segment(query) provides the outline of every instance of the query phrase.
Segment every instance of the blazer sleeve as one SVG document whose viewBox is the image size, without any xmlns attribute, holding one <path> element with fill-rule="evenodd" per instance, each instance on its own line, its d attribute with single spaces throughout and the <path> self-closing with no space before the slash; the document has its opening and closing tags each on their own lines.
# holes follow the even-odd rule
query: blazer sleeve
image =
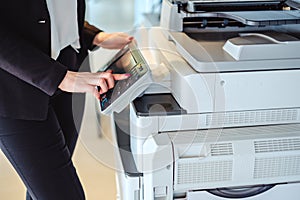
<svg viewBox="0 0 300 200">
<path fill-rule="evenodd" d="M 93 41 L 95 37 L 98 33 L 103 32 L 103 31 L 85 21 L 84 24 L 83 35 L 84 33 L 83 39 L 84 37 L 84 42 L 86 45 L 87 49 L 92 50 L 97 46 L 93 45 Z"/>
<path fill-rule="evenodd" d="M 103 31 L 90 24 L 86 21 L 84 23 L 80 37 L 81 45 L 81 50 L 80 48 L 79 53 L 77 56 L 77 66 L 81 66 L 82 62 L 87 58 L 88 54 L 88 50 L 94 50 L 97 46 L 93 44 L 94 37 L 99 33 Z"/>
<path fill-rule="evenodd" d="M 44 53 L 40 50 L 36 48 L 28 42 L 15 35 L 4 28 L 0 28 L 0 69 L 4 70 L 9 73 L 30 84 L 38 88 L 44 92 L 49 95 L 53 95 L 62 80 L 67 72 L 67 68 L 63 65 L 59 63 L 54 60 L 48 55 Z"/>
</svg>

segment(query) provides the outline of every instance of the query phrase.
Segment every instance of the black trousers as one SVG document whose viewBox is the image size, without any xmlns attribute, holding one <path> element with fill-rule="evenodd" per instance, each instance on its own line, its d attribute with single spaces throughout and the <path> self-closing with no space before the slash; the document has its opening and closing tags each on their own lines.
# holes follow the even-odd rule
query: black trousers
<svg viewBox="0 0 300 200">
<path fill-rule="evenodd" d="M 41 200 L 81 200 L 85 199 L 82 187 L 71 159 L 76 143 L 78 135 L 74 122 L 72 108 L 72 93 L 61 92 L 51 98 L 48 109 L 48 116 L 46 120 L 42 121 L 36 121 L 11 119 L 0 117 L 0 147 L 19 175 L 27 188 L 26 200 L 34 199 Z M 69 67 L 69 70 L 77 71 L 76 66 L 76 53 L 71 47 L 67 47 L 60 54 L 58 61 Z"/>
<path fill-rule="evenodd" d="M 72 102 L 70 105 L 71 94 L 67 93 L 63 93 L 55 99 L 49 107 L 49 112 L 47 120 L 43 121 L 32 121 L 0 118 L 0 145 L 1 149 L 14 167 L 26 186 L 28 192 L 27 199 L 50 200 L 80 200 L 84 199 L 84 193 L 71 159 L 75 146 L 78 135 L 73 121 L 72 112 L 68 109 L 72 109 Z"/>
</svg>

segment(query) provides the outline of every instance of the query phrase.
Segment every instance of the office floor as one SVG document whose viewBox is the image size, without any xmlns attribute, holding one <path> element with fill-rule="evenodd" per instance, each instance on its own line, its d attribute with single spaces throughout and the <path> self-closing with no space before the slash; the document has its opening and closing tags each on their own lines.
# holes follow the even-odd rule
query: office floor
<svg viewBox="0 0 300 200">
<path fill-rule="evenodd" d="M 116 192 L 114 171 L 113 164 L 113 151 L 112 146 L 109 141 L 107 141 L 105 137 L 99 138 L 99 128 L 95 122 L 96 119 L 94 109 L 94 104 L 89 95 L 86 102 L 86 107 L 81 132 L 85 133 L 84 139 L 80 138 L 77 145 L 74 156 L 74 162 L 86 193 L 87 200 L 106 199 L 116 199 Z M 86 14 L 88 21 L 100 27 L 104 30 L 109 32 L 118 31 L 129 32 L 140 23 L 142 8 L 145 8 L 145 2 L 150 5 L 153 1 L 115 0 L 87 0 L 87 14 Z M 0 150 L 0 199 L 19 200 L 25 199 L 25 189 L 21 181 Z M 89 145 L 94 145 L 103 149 L 103 154 L 101 159 L 94 155 Z"/>
</svg>

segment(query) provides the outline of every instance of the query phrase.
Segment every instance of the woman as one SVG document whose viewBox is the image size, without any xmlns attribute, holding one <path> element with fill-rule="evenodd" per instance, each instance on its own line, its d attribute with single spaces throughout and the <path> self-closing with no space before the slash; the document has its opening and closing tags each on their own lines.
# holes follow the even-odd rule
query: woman
<svg viewBox="0 0 300 200">
<path fill-rule="evenodd" d="M 58 200 L 68 200 L 85 199 L 83 190 L 72 162 L 71 158 L 77 139 L 77 132 L 73 122 L 71 96 L 71 92 L 89 92 L 94 94 L 96 98 L 114 86 L 114 81 L 127 78 L 129 74 L 114 74 L 110 72 L 96 73 L 78 72 L 78 67 L 87 54 L 88 49 L 92 49 L 96 46 L 107 48 L 121 48 L 131 42 L 133 38 L 125 34 L 119 33 L 107 34 L 84 21 L 85 4 L 84 0 L 14 0 L 12 1 L 2 1 L 0 8 L 0 135 L 0 147 L 19 175 L 27 188 L 27 199 Z M 100 91 L 96 90 L 97 86 L 101 87 Z"/>
</svg>

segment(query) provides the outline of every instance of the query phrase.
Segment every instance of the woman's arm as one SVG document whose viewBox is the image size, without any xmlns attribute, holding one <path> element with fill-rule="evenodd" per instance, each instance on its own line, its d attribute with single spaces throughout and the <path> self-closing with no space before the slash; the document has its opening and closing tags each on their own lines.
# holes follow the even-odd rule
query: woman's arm
<svg viewBox="0 0 300 200">
<path fill-rule="evenodd" d="M 120 32 L 112 33 L 100 32 L 94 37 L 93 44 L 107 49 L 121 49 L 131 42 L 134 38 L 131 36 L 125 33 Z"/>
<path fill-rule="evenodd" d="M 112 71 L 94 73 L 78 72 L 74 72 L 68 71 L 65 77 L 59 86 L 60 90 L 71 92 L 89 92 L 93 94 L 96 98 L 100 98 L 100 94 L 107 92 L 109 88 L 110 89 L 114 87 L 115 80 L 120 80 L 128 78 L 131 75 L 127 74 L 112 74 Z M 95 46 L 99 46 L 104 48 L 115 49 L 120 49 L 122 48 L 133 40 L 133 37 L 123 33 L 106 33 L 99 29 L 85 22 L 84 26 L 84 30 L 82 41 L 84 43 L 81 52 L 81 56 L 85 54 L 83 51 L 88 49 L 92 50 Z M 100 91 L 98 91 L 97 86 L 99 85 Z"/>
<path fill-rule="evenodd" d="M 40 50 L 36 48 L 28 42 L 24 40 L 17 35 L 8 31 L 3 26 L 0 30 L 0 68 L 7 72 L 32 85 L 38 88 L 44 92 L 49 95 L 53 95 L 54 93 L 65 76 L 67 72 L 67 68 L 63 65 L 50 58 L 50 56 L 45 54 Z"/>
<path fill-rule="evenodd" d="M 33 46 L 28 42 L 9 32 L 4 29 L 0 29 L 0 68 L 28 83 L 40 89 L 48 95 L 53 95 L 55 91 L 59 88 L 64 91 L 73 92 L 91 92 L 98 98 L 101 93 L 105 92 L 109 89 L 114 86 L 114 81 L 127 78 L 129 74 L 117 75 L 110 72 L 92 73 L 72 72 L 67 70 L 65 66 L 54 60 L 44 53 Z M 110 39 L 106 41 L 102 39 L 102 42 L 106 42 L 106 45 L 116 48 L 120 48 L 130 42 L 133 38 L 129 36 L 117 33 L 105 34 Z M 100 45 L 104 43 L 95 43 L 94 41 L 97 36 L 103 37 L 105 35 L 100 35 L 101 31 L 97 32 L 96 30 L 92 31 L 89 29 L 91 31 L 88 35 L 94 35 L 92 41 L 92 45 Z M 94 89 L 96 86 L 100 86 L 100 92 Z"/>
<path fill-rule="evenodd" d="M 87 49 L 92 50 L 94 47 L 99 46 L 103 48 L 112 49 L 121 49 L 129 43 L 134 39 L 133 37 L 125 33 L 120 32 L 112 33 L 108 33 L 101 30 L 92 25 L 87 22 L 84 23 L 83 36 L 83 46 Z"/>
<path fill-rule="evenodd" d="M 93 94 L 97 98 L 99 98 L 101 94 L 114 87 L 115 80 L 120 80 L 128 78 L 131 75 L 127 74 L 114 74 L 110 71 L 106 72 L 90 73 L 82 72 L 74 72 L 68 71 L 65 77 L 59 86 L 60 90 L 71 92 L 89 92 Z M 85 21 L 81 41 L 82 47 L 78 56 L 79 64 L 86 58 L 87 54 L 87 50 L 93 50 L 97 46 L 105 48 L 114 49 L 121 49 L 133 40 L 133 37 L 128 35 L 124 33 L 106 33 L 92 25 Z M 99 85 L 100 91 L 98 91 L 97 86 Z"/>
<path fill-rule="evenodd" d="M 110 89 L 114 87 L 115 83 L 116 80 L 120 80 L 128 78 L 131 74 L 112 74 L 112 71 L 94 73 L 84 72 L 76 72 L 68 71 L 65 77 L 61 83 L 60 82 L 59 88 L 64 91 L 71 92 L 76 92 L 83 93 L 87 92 L 92 93 L 95 97 L 99 99 L 101 94 L 106 92 Z M 100 90 L 98 92 L 98 86 Z"/>
</svg>

